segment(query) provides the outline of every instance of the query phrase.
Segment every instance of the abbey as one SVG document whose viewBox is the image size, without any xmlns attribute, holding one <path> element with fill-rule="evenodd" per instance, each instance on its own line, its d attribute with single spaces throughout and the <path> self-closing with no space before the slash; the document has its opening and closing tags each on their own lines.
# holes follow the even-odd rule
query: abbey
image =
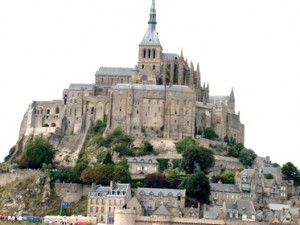
<svg viewBox="0 0 300 225">
<path fill-rule="evenodd" d="M 72 134 L 84 134 L 95 121 L 107 119 L 106 133 L 117 127 L 122 127 L 125 132 L 136 138 L 147 136 L 152 137 L 178 139 L 185 137 L 194 137 L 197 130 L 213 126 L 221 141 L 226 136 L 235 138 L 238 143 L 244 143 L 244 126 L 240 121 L 240 115 L 235 113 L 235 99 L 233 91 L 227 96 L 210 96 L 209 85 L 202 84 L 199 65 L 194 65 L 185 59 L 182 50 L 180 54 L 172 53 L 164 53 L 156 29 L 157 22 L 156 17 L 155 1 L 153 0 L 148 21 L 148 28 L 139 45 L 137 64 L 134 68 L 108 67 L 102 67 L 95 73 L 95 84 L 71 84 L 68 89 L 63 90 L 62 100 L 44 101 L 34 101 L 28 109 L 22 122 L 19 137 L 21 139 L 28 136 L 43 134 L 43 135 L 54 134 L 61 137 Z"/>
</svg>

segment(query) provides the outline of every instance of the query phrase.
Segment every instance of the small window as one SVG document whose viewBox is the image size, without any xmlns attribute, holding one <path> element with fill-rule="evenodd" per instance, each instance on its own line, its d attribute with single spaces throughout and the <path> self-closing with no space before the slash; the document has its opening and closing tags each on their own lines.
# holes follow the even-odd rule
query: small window
<svg viewBox="0 0 300 225">
<path fill-rule="evenodd" d="M 142 64 L 142 69 L 144 69 L 144 64 Z"/>
<path fill-rule="evenodd" d="M 153 70 L 155 70 L 155 65 L 151 66 L 153 67 Z"/>
</svg>

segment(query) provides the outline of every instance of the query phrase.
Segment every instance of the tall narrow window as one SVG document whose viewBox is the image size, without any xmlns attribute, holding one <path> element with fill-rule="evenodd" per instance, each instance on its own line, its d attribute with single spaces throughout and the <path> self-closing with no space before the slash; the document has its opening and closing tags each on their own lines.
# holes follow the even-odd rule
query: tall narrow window
<svg viewBox="0 0 300 225">
<path fill-rule="evenodd" d="M 153 70 L 155 70 L 155 65 L 153 65 Z"/>
<path fill-rule="evenodd" d="M 146 58 L 146 50 L 144 48 L 143 53 L 143 58 Z"/>
<path fill-rule="evenodd" d="M 155 58 L 156 52 L 154 48 L 153 53 L 153 58 Z"/>
<path fill-rule="evenodd" d="M 151 58 L 151 50 L 149 48 L 148 53 L 148 58 Z"/>
</svg>

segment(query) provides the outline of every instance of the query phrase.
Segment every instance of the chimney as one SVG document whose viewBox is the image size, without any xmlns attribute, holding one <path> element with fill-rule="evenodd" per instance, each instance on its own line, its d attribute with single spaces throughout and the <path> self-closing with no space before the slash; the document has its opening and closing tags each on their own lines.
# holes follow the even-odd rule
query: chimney
<svg viewBox="0 0 300 225">
<path fill-rule="evenodd" d="M 110 181 L 110 192 L 112 192 L 114 187 L 114 181 Z"/>
</svg>

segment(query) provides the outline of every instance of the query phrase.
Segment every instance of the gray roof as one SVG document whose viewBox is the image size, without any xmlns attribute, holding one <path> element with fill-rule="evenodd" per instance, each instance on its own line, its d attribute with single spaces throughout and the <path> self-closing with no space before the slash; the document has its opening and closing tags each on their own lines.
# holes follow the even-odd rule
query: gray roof
<svg viewBox="0 0 300 225">
<path fill-rule="evenodd" d="M 255 169 L 245 169 L 241 171 L 240 174 L 242 176 L 246 176 L 244 175 L 252 177 L 255 171 Z"/>
<path fill-rule="evenodd" d="M 224 184 L 214 183 L 210 183 L 211 191 L 220 192 L 224 192 L 237 193 L 241 193 L 241 192 L 238 187 L 234 184 Z"/>
<path fill-rule="evenodd" d="M 146 45 L 161 46 L 158 36 L 158 34 L 155 27 L 155 24 L 149 24 L 148 28 L 140 44 L 141 45 Z"/>
<path fill-rule="evenodd" d="M 217 219 L 221 212 L 222 212 L 222 208 L 217 206 L 212 206 L 214 207 L 207 207 L 204 211 L 204 219 Z"/>
<path fill-rule="evenodd" d="M 133 68 L 119 67 L 100 67 L 98 71 L 97 70 L 96 75 L 101 75 L 118 76 L 131 76 Z"/>
<path fill-rule="evenodd" d="M 78 90 L 85 89 L 89 90 L 93 90 L 94 85 L 92 84 L 70 84 L 69 89 Z"/>
<path fill-rule="evenodd" d="M 209 96 L 209 102 L 213 104 L 214 105 L 223 106 L 227 106 L 227 101 L 228 103 L 229 96 Z"/>
<path fill-rule="evenodd" d="M 145 193 L 145 195 L 149 195 L 151 191 L 154 195 L 154 196 L 158 196 L 160 192 L 165 197 L 167 197 L 170 192 L 173 196 L 175 196 L 182 195 L 180 196 L 185 197 L 186 191 L 185 189 L 170 189 L 154 188 L 140 188 L 140 186 L 137 190 L 137 195 L 139 195 L 141 191 L 144 191 Z"/>
<path fill-rule="evenodd" d="M 259 173 L 271 174 L 276 175 L 279 171 L 280 169 L 281 171 L 281 168 L 271 167 L 261 167 L 259 171 L 261 172 Z"/>
<path fill-rule="evenodd" d="M 158 161 L 154 158 L 137 157 L 136 157 L 127 157 L 128 164 L 129 163 L 141 163 L 154 164 L 158 164 Z"/>
<path fill-rule="evenodd" d="M 270 203 L 269 205 L 269 209 L 271 210 L 275 210 L 290 209 L 291 208 L 290 205 L 284 204 L 280 204 Z"/>
<path fill-rule="evenodd" d="M 244 199 L 241 199 L 236 201 L 238 212 L 241 214 L 256 214 L 256 212 L 253 205 L 252 201 Z"/>
<path fill-rule="evenodd" d="M 237 206 L 236 203 L 227 203 L 226 206 L 227 210 L 237 210 Z"/>
<path fill-rule="evenodd" d="M 172 60 L 176 58 L 178 59 L 179 57 L 179 55 L 175 53 L 163 53 L 162 56 L 162 60 Z"/>
<path fill-rule="evenodd" d="M 180 92 L 184 91 L 189 92 L 193 92 L 193 91 L 190 87 L 186 86 L 178 85 L 166 86 L 162 85 L 146 84 L 117 84 L 111 88 L 116 89 L 121 89 L 125 90 L 132 89 L 138 90 L 142 90 L 165 91 L 165 90 L 172 91 L 176 91 Z"/>
<path fill-rule="evenodd" d="M 155 211 L 151 214 L 154 215 L 167 216 L 171 216 L 172 215 L 169 211 L 164 204 L 161 204 L 156 211 Z"/>
<path fill-rule="evenodd" d="M 129 189 L 129 184 L 115 183 L 111 191 L 110 186 L 106 186 L 98 185 L 94 189 L 90 191 L 90 196 L 106 196 L 110 195 L 111 196 L 115 196 L 126 195 L 126 194 Z"/>
</svg>

